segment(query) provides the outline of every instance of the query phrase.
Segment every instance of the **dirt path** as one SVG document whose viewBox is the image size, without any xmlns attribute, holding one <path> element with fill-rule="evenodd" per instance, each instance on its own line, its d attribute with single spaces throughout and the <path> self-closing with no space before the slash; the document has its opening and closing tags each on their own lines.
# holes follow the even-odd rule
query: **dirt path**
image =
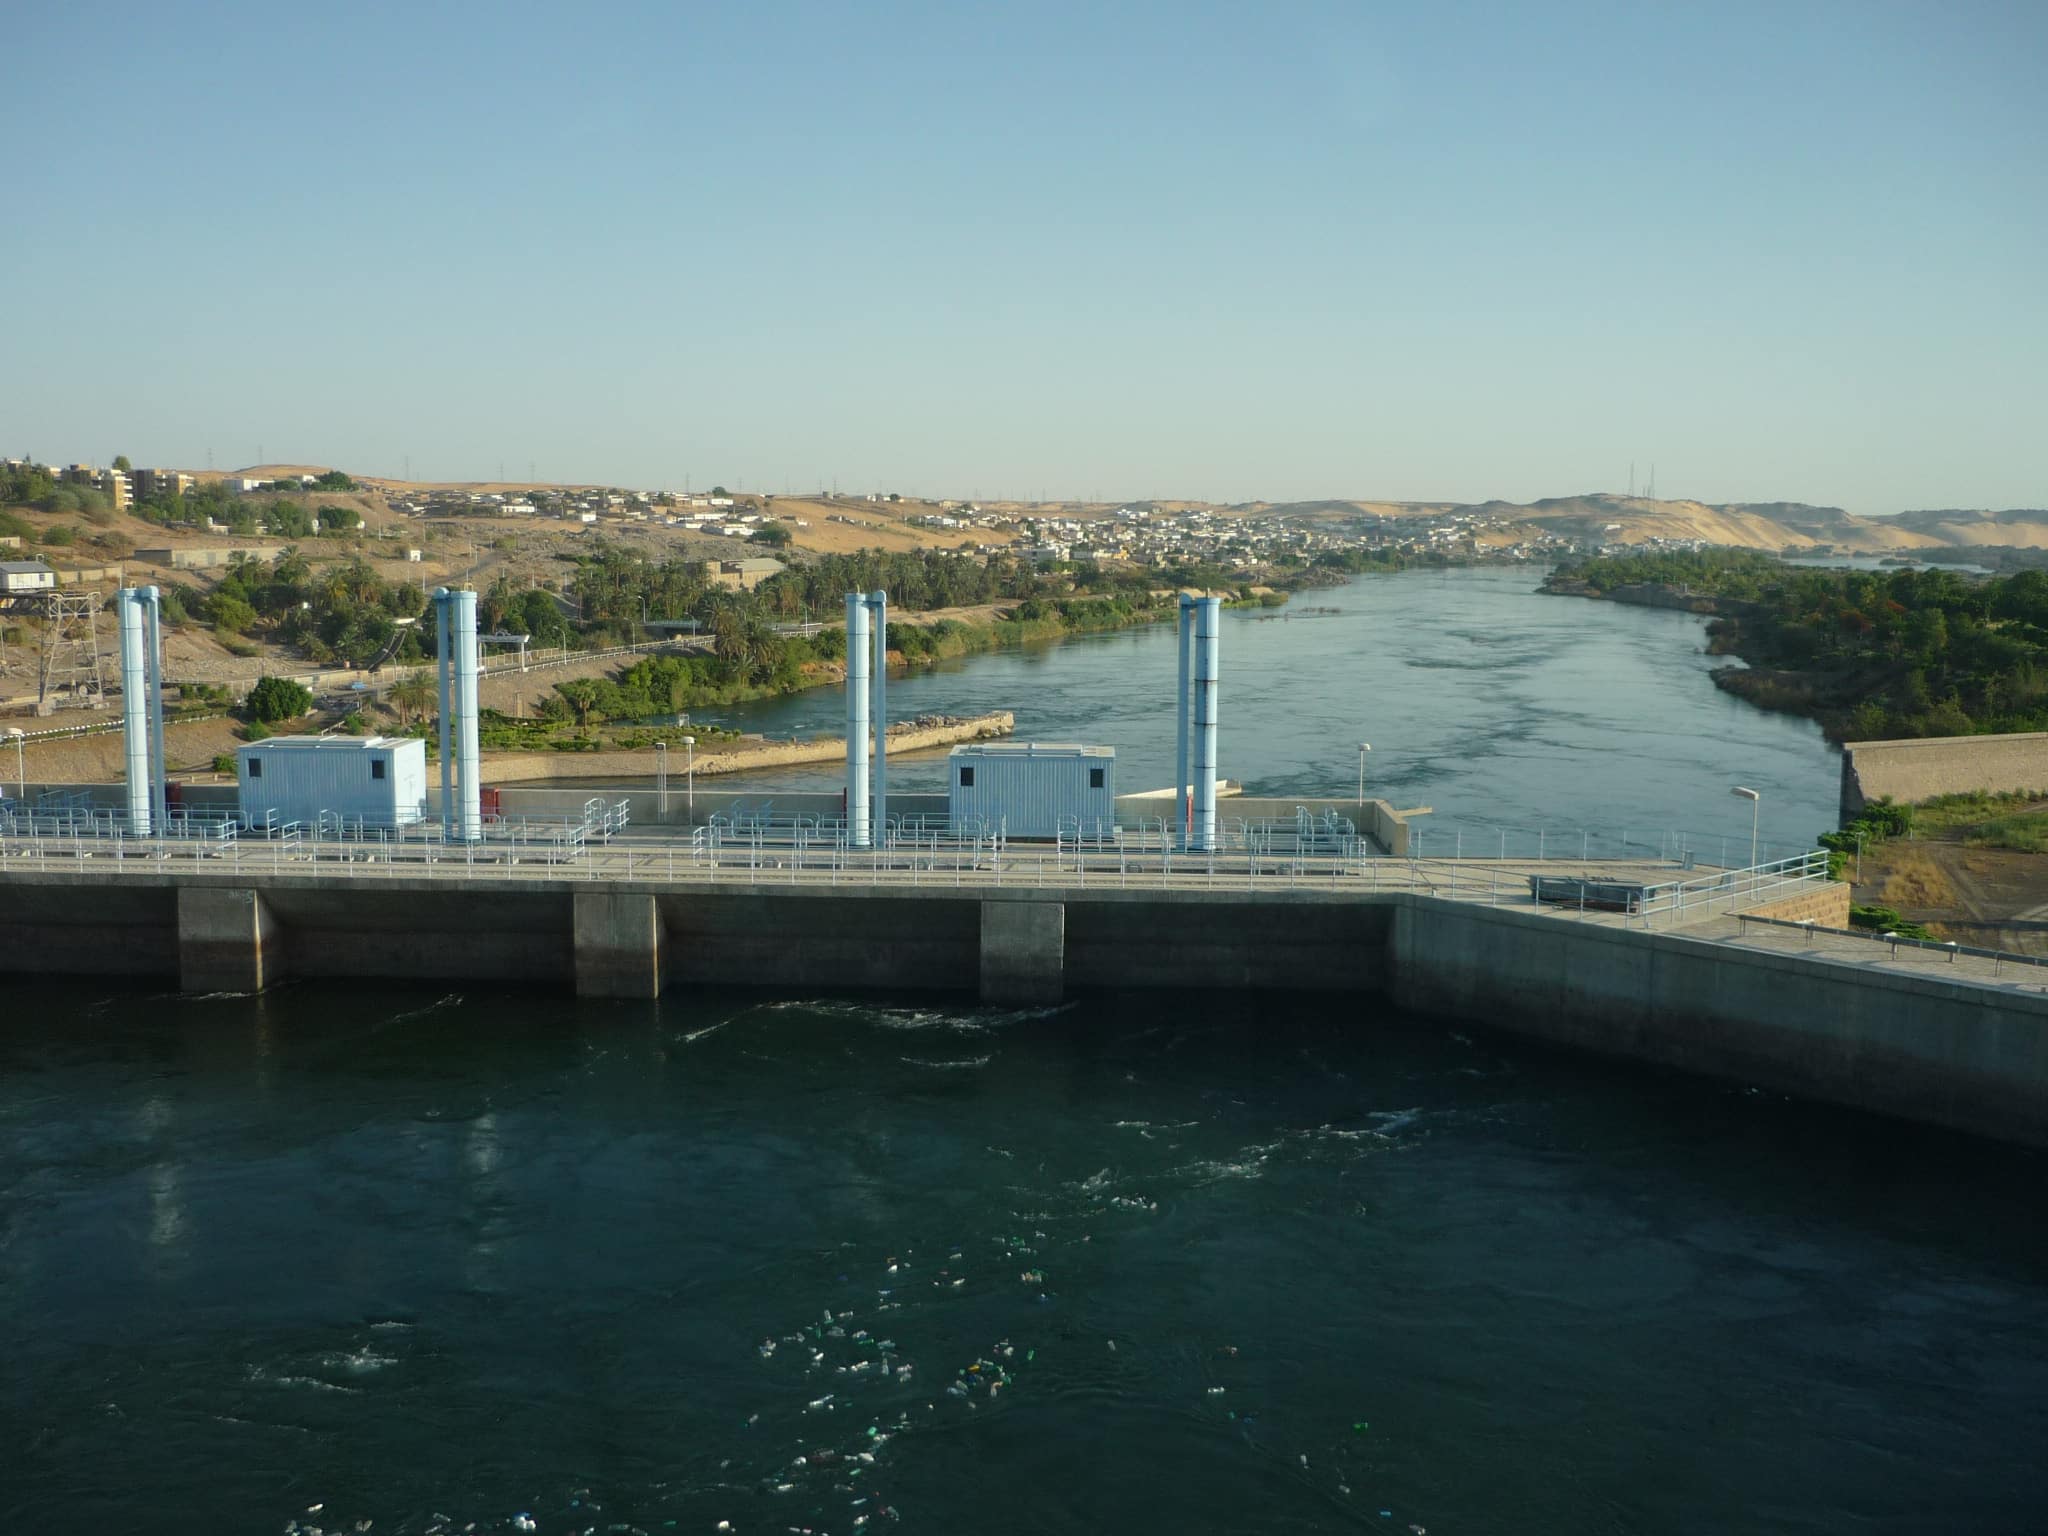
<svg viewBox="0 0 2048 1536">
<path fill-rule="evenodd" d="M 1961 828 L 1886 843 L 1864 852 L 1861 878 L 1853 887 L 1853 900 L 1895 908 L 1903 918 L 1924 923 L 1941 938 L 2017 953 L 2048 956 L 2048 855 L 2005 849 L 1966 846 Z M 2047 800 L 2013 810 L 2048 810 Z"/>
<path fill-rule="evenodd" d="M 118 728 L 86 736 L 27 743 L 23 756 L 26 779 L 31 783 L 106 783 L 120 781 L 125 771 L 123 735 Z M 174 774 L 193 769 L 209 771 L 216 756 L 232 753 L 242 742 L 235 734 L 238 721 L 225 718 L 184 723 L 167 723 L 165 730 L 165 765 Z M 14 752 L 3 752 L 6 781 L 12 784 L 15 772 Z"/>
</svg>

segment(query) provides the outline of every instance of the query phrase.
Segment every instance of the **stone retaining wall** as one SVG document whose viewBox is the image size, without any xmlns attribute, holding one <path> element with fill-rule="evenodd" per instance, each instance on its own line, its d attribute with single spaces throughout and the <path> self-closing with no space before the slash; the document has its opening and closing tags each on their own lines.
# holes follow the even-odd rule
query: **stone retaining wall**
<svg viewBox="0 0 2048 1536">
<path fill-rule="evenodd" d="M 658 753 L 651 750 L 569 753 L 485 754 L 482 766 L 486 784 L 511 784 L 557 779 L 592 780 L 653 778 L 658 771 Z M 695 753 L 694 772 L 699 779 L 729 773 L 844 760 L 846 748 L 843 738 L 819 738 L 803 742 L 738 744 L 722 750 L 702 750 Z M 1014 714 L 1002 711 L 942 725 L 892 729 L 887 740 L 891 755 L 1007 736 L 1014 730 Z M 667 764 L 672 789 L 681 787 L 689 764 L 684 748 L 672 741 Z"/>
<path fill-rule="evenodd" d="M 1885 797 L 1905 804 L 1951 793 L 2032 791 L 2048 789 L 2048 732 L 1849 742 L 1843 747 L 1840 806 L 1844 821 L 1870 803 Z"/>
<path fill-rule="evenodd" d="M 1744 910 L 1745 915 L 1791 922 L 1812 922 L 1819 926 L 1840 930 L 1849 928 L 1850 888 L 1846 883 L 1832 882 L 1818 889 Z"/>
</svg>

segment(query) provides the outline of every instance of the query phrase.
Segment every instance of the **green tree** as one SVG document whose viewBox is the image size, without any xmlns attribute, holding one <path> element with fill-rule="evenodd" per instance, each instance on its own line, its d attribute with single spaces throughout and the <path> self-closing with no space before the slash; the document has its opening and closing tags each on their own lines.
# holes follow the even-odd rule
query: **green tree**
<svg viewBox="0 0 2048 1536">
<path fill-rule="evenodd" d="M 556 691 L 574 712 L 579 727 L 586 727 L 602 696 L 603 691 L 598 682 L 590 679 L 575 679 L 558 685 Z"/>
<path fill-rule="evenodd" d="M 302 587 L 310 580 L 312 569 L 310 562 L 296 544 L 287 547 L 278 555 L 273 568 L 273 574 L 277 582 L 292 588 Z"/>
<path fill-rule="evenodd" d="M 304 538 L 313 533 L 313 520 L 302 504 L 289 498 L 279 498 L 263 511 L 262 519 L 265 530 L 274 535 L 293 538 Z"/>
<path fill-rule="evenodd" d="M 711 627 L 714 639 L 714 653 L 720 660 L 736 665 L 745 665 L 748 653 L 747 623 L 741 611 L 735 606 L 721 605 L 714 616 Z"/>
<path fill-rule="evenodd" d="M 435 702 L 435 687 L 422 670 L 408 673 L 387 692 L 387 699 L 398 713 L 402 725 L 409 725 L 417 718 L 424 718 Z"/>
<path fill-rule="evenodd" d="M 291 678 L 267 676 L 260 678 L 248 696 L 244 707 L 257 722 L 272 723 L 298 718 L 310 710 L 313 702 L 312 693 L 304 686 Z"/>
<path fill-rule="evenodd" d="M 204 611 L 209 621 L 217 630 L 231 634 L 243 634 L 256 622 L 257 614 L 250 603 L 231 592 L 218 589 L 205 600 Z"/>
<path fill-rule="evenodd" d="M 123 454 L 115 456 L 111 467 L 117 472 L 128 473 L 132 471 L 132 464 L 128 456 Z"/>
<path fill-rule="evenodd" d="M 787 528 L 778 523 L 767 523 L 751 534 L 750 541 L 778 549 L 785 548 L 791 543 L 792 535 Z"/>
</svg>

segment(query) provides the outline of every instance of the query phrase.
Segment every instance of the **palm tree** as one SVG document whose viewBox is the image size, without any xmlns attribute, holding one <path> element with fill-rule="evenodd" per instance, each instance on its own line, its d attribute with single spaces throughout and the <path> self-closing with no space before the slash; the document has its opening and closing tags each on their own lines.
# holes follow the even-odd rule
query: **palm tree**
<svg viewBox="0 0 2048 1536">
<path fill-rule="evenodd" d="M 575 679 L 557 685 L 557 692 L 576 714 L 579 728 L 587 727 L 590 715 L 597 702 L 600 690 L 596 682 L 589 679 Z"/>
<path fill-rule="evenodd" d="M 434 689 L 423 671 L 417 670 L 407 674 L 389 690 L 387 696 L 391 705 L 397 710 L 402 725 L 410 725 L 416 717 L 423 717 L 434 701 Z"/>
<path fill-rule="evenodd" d="M 748 626 L 736 608 L 730 605 L 720 605 L 715 613 L 711 625 L 714 638 L 714 653 L 720 660 L 743 665 L 748 661 Z"/>
</svg>

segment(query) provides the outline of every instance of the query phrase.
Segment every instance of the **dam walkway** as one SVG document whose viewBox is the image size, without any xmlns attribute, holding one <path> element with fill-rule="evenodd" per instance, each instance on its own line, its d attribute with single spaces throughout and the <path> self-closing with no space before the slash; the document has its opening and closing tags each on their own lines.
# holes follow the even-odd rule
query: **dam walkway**
<svg viewBox="0 0 2048 1536">
<path fill-rule="evenodd" d="M 1785 900 L 1826 881 L 1826 856 L 1815 852 L 1743 869 L 1696 868 L 1656 858 L 1398 858 L 1377 854 L 1360 838 L 1332 847 L 1308 839 L 1199 852 L 1174 849 L 1163 838 L 1039 843 L 948 836 L 905 837 L 882 849 L 851 848 L 840 838 L 732 838 L 654 831 L 443 842 L 435 831 L 392 839 L 302 831 L 266 838 L 214 824 L 186 835 L 161 838 L 72 828 L 0 835 L 0 872 L 60 874 L 114 880 L 135 876 L 228 875 L 258 883 L 401 878 L 503 885 L 571 882 L 730 887 L 1107 890 L 1322 894 L 1333 899 L 1410 892 L 1496 907 L 1520 905 L 1581 920 L 1653 929 L 1683 926 Z"/>
</svg>

